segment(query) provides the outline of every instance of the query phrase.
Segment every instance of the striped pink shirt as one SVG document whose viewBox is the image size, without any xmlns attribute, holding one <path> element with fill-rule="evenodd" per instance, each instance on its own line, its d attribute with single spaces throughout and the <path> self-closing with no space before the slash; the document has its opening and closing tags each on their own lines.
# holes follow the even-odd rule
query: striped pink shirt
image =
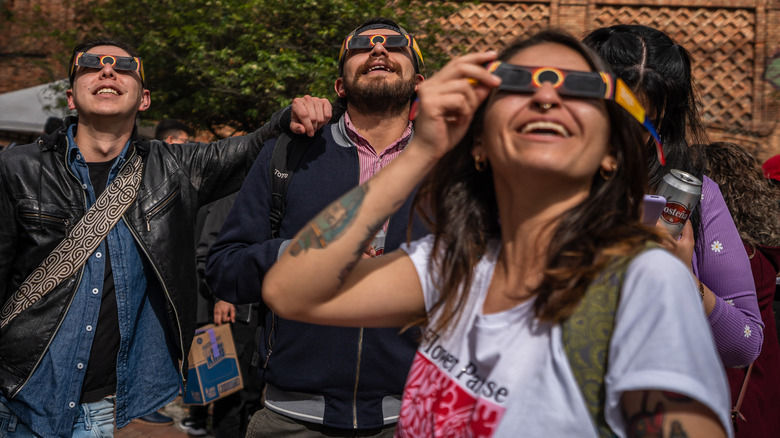
<svg viewBox="0 0 780 438">
<path fill-rule="evenodd" d="M 366 139 L 357 132 L 347 112 L 344 116 L 346 130 L 348 137 L 356 144 L 359 158 L 360 170 L 360 184 L 364 183 L 398 156 L 410 140 L 412 133 L 412 122 L 409 123 L 406 129 L 401 137 L 378 154 Z"/>
</svg>

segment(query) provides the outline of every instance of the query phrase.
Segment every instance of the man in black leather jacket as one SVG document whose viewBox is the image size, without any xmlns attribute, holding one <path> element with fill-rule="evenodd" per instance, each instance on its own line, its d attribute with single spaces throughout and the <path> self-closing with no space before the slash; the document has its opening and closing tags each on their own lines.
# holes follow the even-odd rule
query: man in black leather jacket
<svg viewBox="0 0 780 438">
<path fill-rule="evenodd" d="M 147 109 L 151 102 L 139 56 L 130 46 L 114 40 L 95 40 L 77 46 L 72 54 L 68 105 L 79 113 L 77 118 L 69 118 L 62 129 L 29 145 L 16 147 L 0 154 L 0 367 L 0 417 L 12 418 L 1 423 L 24 433 L 25 427 L 40 436 L 80 436 L 92 427 L 93 436 L 112 436 L 114 417 L 118 428 L 173 401 L 185 381 L 186 361 L 194 330 L 197 284 L 193 230 L 197 208 L 237 190 L 266 139 L 284 129 L 311 133 L 329 118 L 330 106 L 324 99 L 300 98 L 287 110 L 275 114 L 267 125 L 251 134 L 210 143 L 177 145 L 139 139 L 135 125 L 136 114 Z M 136 161 L 136 155 L 142 159 L 141 181 L 133 202 L 81 267 L 11 321 L 3 317 L 20 285 L 74 227 L 122 169 Z M 87 241 L 97 233 L 88 233 L 78 239 Z"/>
</svg>

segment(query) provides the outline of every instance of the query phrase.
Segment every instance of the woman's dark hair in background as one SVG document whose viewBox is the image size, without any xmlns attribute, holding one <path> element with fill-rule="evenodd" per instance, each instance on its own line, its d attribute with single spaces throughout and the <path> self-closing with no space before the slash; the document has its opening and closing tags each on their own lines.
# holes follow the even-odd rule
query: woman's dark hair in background
<svg viewBox="0 0 780 438">
<path fill-rule="evenodd" d="M 557 224 L 551 241 L 538 243 L 548 248 L 546 267 L 541 285 L 534 290 L 536 315 L 543 320 L 561 321 L 571 315 L 591 282 L 613 255 L 628 254 L 641 248 L 644 241 L 657 238 L 648 229 L 639 225 L 640 206 L 646 185 L 646 160 L 639 123 L 614 101 L 605 101 L 611 129 L 609 144 L 618 164 L 608 181 L 595 172 L 589 197 L 579 205 L 566 212 Z M 485 109 L 493 101 L 490 96 L 476 112 L 470 128 L 461 142 L 442 158 L 422 183 L 415 200 L 416 209 L 429 223 L 435 234 L 433 254 L 440 254 L 433 261 L 431 269 L 443 274 L 438 288 L 442 293 L 440 301 L 433 307 L 442 311 L 436 328 L 444 329 L 459 316 L 459 309 L 463 308 L 472 280 L 473 268 L 486 250 L 489 239 L 500 238 L 500 228 L 492 170 L 489 164 L 485 171 L 476 171 L 471 153 L 474 142 L 480 140 Z M 594 71 L 609 71 L 608 66 L 578 40 L 564 32 L 548 30 L 517 41 L 503 50 L 498 59 L 506 61 L 522 50 L 539 44 L 552 43 L 568 47 L 581 55 Z"/>
<path fill-rule="evenodd" d="M 649 169 L 649 191 L 653 193 L 669 169 L 680 169 L 702 179 L 702 164 L 689 149 L 690 144 L 707 143 L 706 135 L 698 114 L 698 100 L 691 68 L 692 62 L 689 52 L 664 33 L 654 28 L 638 25 L 616 25 L 594 30 L 583 39 L 583 43 L 592 48 L 611 66 L 611 70 L 625 81 L 645 107 L 661 138 L 667 163 L 663 167 L 658 160 L 653 141 L 649 138 L 647 144 Z M 699 209 L 695 209 L 692 216 L 695 237 L 697 236 L 701 215 Z"/>
<path fill-rule="evenodd" d="M 655 154 L 650 153 L 650 187 L 655 188 L 661 180 L 667 169 L 676 168 L 700 175 L 701 169 L 689 168 L 691 160 L 687 150 L 690 143 L 705 143 L 705 133 L 698 114 L 695 86 L 691 71 L 691 57 L 688 51 L 659 30 L 642 25 L 617 25 L 595 30 L 585 37 L 584 43 L 595 50 L 611 67 L 613 72 L 624 80 L 643 103 L 654 123 L 662 140 L 667 162 L 666 169 L 661 166 Z M 647 148 L 655 148 L 650 140 Z"/>
<path fill-rule="evenodd" d="M 765 178 L 761 165 L 756 158 L 743 148 L 736 144 L 727 142 L 716 142 L 709 145 L 699 145 L 699 151 L 705 160 L 705 171 L 719 186 L 736 226 L 743 241 L 754 248 L 758 245 L 775 247 L 780 245 L 780 194 L 780 189 Z"/>
</svg>

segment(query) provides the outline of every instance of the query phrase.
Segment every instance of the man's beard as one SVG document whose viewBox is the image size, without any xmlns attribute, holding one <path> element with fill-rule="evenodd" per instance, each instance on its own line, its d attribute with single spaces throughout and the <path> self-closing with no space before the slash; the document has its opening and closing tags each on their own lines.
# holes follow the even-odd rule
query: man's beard
<svg viewBox="0 0 780 438">
<path fill-rule="evenodd" d="M 396 114 L 409 109 L 411 101 L 415 94 L 416 81 L 414 77 L 409 80 L 392 81 L 382 80 L 374 80 L 358 72 L 351 82 L 346 80 L 343 84 L 347 103 L 359 111 L 366 114 Z"/>
</svg>

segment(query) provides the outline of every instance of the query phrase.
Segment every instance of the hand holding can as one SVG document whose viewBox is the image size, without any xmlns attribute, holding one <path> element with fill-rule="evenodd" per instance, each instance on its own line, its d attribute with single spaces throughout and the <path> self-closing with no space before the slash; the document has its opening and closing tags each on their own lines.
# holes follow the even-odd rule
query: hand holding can
<svg viewBox="0 0 780 438">
<path fill-rule="evenodd" d="M 662 182 L 659 186 L 656 194 L 665 198 L 667 202 L 663 209 L 660 222 L 669 232 L 674 239 L 679 238 L 685 224 L 701 199 L 702 183 L 699 179 L 688 173 L 677 169 L 672 169 L 663 178 Z"/>
</svg>

